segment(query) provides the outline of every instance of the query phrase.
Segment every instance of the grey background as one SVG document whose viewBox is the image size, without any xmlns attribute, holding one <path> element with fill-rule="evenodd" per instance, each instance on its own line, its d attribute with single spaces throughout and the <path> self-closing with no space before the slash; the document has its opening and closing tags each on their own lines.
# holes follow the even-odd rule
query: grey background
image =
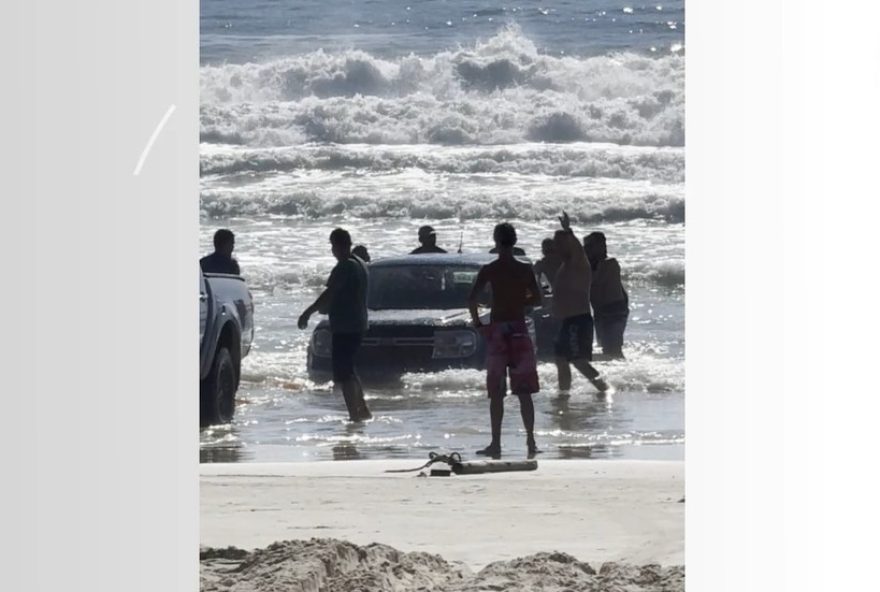
<svg viewBox="0 0 880 592">
<path fill-rule="evenodd" d="M 3 333 L 0 448 L 4 453 L 0 530 L 5 541 L 0 578 L 3 590 L 195 590 L 198 586 L 198 482 L 196 288 L 198 205 L 198 3 L 194 0 L 155 0 L 135 3 L 116 0 L 54 1 L 4 3 L 0 51 L 2 62 L 2 221 L 3 286 L 0 309 L 6 329 Z M 177 106 L 136 178 L 132 172 L 148 139 L 171 103 Z"/>
<path fill-rule="evenodd" d="M 193 0 L 16 2 L 3 4 L 0 80 L 3 276 L 0 298 L 3 324 L 0 393 L 0 538 L 0 580 L 3 590 L 196 590 L 198 537 L 195 266 L 198 220 L 198 6 Z M 688 247 L 688 390 L 687 417 L 687 557 L 689 590 L 801 589 L 857 589 L 875 578 L 878 515 L 876 467 L 876 339 L 880 326 L 871 306 L 856 319 L 844 318 L 833 305 L 876 294 L 876 217 L 869 215 L 876 193 L 876 138 L 880 136 L 880 43 L 876 3 L 848 4 L 843 27 L 817 2 L 746 0 L 736 3 L 688 3 Z M 131 173 L 149 136 L 172 102 L 176 110 L 137 178 Z M 839 283 L 821 281 L 824 269 L 856 284 L 841 294 Z M 720 303 L 733 312 L 720 328 L 711 320 Z M 751 435 L 748 447 L 734 441 L 743 428 Z M 751 322 L 744 331 L 739 312 L 746 311 Z"/>
</svg>

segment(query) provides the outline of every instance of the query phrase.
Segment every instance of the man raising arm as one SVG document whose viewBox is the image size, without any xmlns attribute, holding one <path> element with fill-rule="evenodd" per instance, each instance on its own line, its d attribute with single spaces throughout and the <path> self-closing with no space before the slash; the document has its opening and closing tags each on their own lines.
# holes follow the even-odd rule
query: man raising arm
<svg viewBox="0 0 880 592">
<path fill-rule="evenodd" d="M 555 247 L 562 260 L 553 283 L 553 313 L 562 323 L 554 348 L 558 373 L 559 392 L 567 394 L 571 386 L 571 364 L 597 388 L 603 398 L 608 386 L 599 373 L 590 363 L 592 359 L 593 321 L 590 309 L 591 268 L 583 248 L 571 229 L 569 215 L 563 211 L 563 216 L 559 218 L 562 228 L 554 234 Z"/>
</svg>

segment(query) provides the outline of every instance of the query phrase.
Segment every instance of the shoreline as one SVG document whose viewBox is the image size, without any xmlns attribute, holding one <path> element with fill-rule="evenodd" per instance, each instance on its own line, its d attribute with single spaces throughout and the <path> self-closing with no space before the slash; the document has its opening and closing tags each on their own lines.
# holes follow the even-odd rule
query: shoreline
<svg viewBox="0 0 880 592">
<path fill-rule="evenodd" d="M 203 547 L 257 549 L 282 541 L 332 538 L 360 545 L 379 543 L 406 552 L 427 552 L 477 571 L 495 561 L 507 561 L 544 552 L 562 552 L 597 567 L 603 563 L 684 565 L 684 461 L 618 460 L 539 460 L 537 471 L 422 478 L 413 473 L 383 473 L 388 469 L 411 469 L 426 463 L 425 458 L 411 459 L 305 462 L 301 463 L 210 463 L 200 465 L 200 543 Z"/>
</svg>

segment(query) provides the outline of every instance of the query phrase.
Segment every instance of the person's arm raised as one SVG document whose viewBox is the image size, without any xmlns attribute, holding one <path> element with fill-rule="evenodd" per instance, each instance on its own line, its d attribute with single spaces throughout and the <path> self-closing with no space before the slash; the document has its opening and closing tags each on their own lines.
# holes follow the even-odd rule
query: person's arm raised
<svg viewBox="0 0 880 592">
<path fill-rule="evenodd" d="M 589 264 L 585 251 L 582 245 L 575 235 L 571 227 L 571 221 L 567 212 L 563 211 L 563 215 L 559 219 L 562 227 L 566 234 L 566 246 L 571 254 L 571 262 L 576 265 L 581 266 Z"/>
</svg>

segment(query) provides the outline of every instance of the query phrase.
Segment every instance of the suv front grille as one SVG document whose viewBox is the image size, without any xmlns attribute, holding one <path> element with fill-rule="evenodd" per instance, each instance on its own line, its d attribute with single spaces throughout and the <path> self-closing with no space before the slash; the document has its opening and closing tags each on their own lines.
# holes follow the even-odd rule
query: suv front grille
<svg viewBox="0 0 880 592">
<path fill-rule="evenodd" d="M 368 347 L 386 346 L 407 347 L 429 347 L 433 348 L 434 344 L 434 340 L 433 336 L 429 337 L 387 337 L 371 336 L 369 334 L 362 339 L 362 345 Z"/>
</svg>

